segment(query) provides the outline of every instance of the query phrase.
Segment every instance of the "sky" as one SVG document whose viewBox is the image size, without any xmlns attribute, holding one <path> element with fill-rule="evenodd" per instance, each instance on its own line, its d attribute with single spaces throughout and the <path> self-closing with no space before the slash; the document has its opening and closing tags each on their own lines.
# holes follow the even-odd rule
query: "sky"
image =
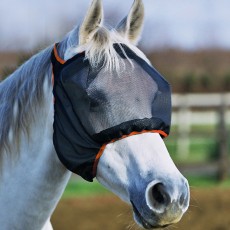
<svg viewBox="0 0 230 230">
<path fill-rule="evenodd" d="M 189 50 L 212 48 L 230 49 L 230 0 L 143 0 L 145 7 L 145 23 L 141 43 L 141 45 L 145 50 L 167 48 L 177 48 Z M 89 0 L 0 0 L 0 50 L 31 50 L 45 43 L 51 44 L 60 40 L 69 31 L 76 25 L 81 22 L 91 1 Z M 103 0 L 106 24 L 114 26 L 127 14 L 132 4 L 133 0 Z"/>
</svg>

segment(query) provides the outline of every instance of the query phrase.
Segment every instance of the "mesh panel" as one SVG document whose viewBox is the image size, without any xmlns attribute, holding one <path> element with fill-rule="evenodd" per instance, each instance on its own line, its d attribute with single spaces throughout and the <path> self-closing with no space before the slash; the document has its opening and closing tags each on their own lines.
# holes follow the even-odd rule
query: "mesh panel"
<svg viewBox="0 0 230 230">
<path fill-rule="evenodd" d="M 128 60 L 122 60 L 125 67 L 121 67 L 123 70 L 118 72 L 114 71 L 109 71 L 102 69 L 91 83 L 87 89 L 87 92 L 90 99 L 90 105 L 89 122 L 93 124 L 94 132 L 98 133 L 104 130 L 120 124 L 127 121 L 152 117 L 152 106 L 158 87 L 151 77 L 134 61 L 132 66 Z"/>
</svg>

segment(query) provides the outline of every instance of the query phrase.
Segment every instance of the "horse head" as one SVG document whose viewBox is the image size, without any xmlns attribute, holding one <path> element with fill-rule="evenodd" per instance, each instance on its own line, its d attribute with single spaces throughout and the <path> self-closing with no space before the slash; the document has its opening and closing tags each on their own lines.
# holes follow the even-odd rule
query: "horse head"
<svg viewBox="0 0 230 230">
<path fill-rule="evenodd" d="M 63 53 L 63 59 L 74 63 L 76 59 L 81 58 L 81 63 L 87 60 L 87 66 L 81 68 L 80 63 L 78 74 L 84 77 L 77 76 L 75 81 L 82 90 L 80 94 L 76 94 L 67 83 L 65 87 L 73 91 L 67 96 L 86 101 L 87 105 L 77 106 L 82 109 L 77 118 L 87 125 L 85 133 L 92 133 L 93 141 L 97 141 L 102 145 L 94 163 L 95 175 L 99 182 L 132 206 L 136 222 L 141 226 L 147 229 L 167 226 L 179 221 L 188 208 L 189 202 L 189 189 L 188 182 L 177 169 L 169 154 L 162 138 L 168 135 L 169 130 L 171 113 L 170 106 L 170 87 L 157 71 L 152 67 L 149 60 L 136 46 L 142 31 L 144 15 L 144 8 L 141 0 L 135 0 L 129 13 L 118 25 L 115 29 L 106 29 L 103 25 L 103 13 L 101 0 L 93 0 L 86 16 L 77 31 L 71 33 L 68 38 L 71 43 L 71 37 L 76 36 L 78 43 L 67 47 Z M 88 75 L 85 83 L 82 83 L 85 75 Z M 71 66 L 68 74 L 73 72 Z"/>
</svg>

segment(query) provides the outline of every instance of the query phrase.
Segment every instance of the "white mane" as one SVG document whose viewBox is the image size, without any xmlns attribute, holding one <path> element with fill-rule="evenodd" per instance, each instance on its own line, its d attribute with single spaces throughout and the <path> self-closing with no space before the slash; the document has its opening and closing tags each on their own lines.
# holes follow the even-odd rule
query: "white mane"
<svg viewBox="0 0 230 230">
<path fill-rule="evenodd" d="M 5 149 L 10 150 L 10 142 L 18 143 L 18 141 L 20 130 L 28 131 L 28 127 L 35 116 L 39 106 L 44 100 L 44 94 L 43 87 L 44 83 L 48 84 L 48 76 L 47 76 L 50 71 L 50 63 L 49 59 L 51 50 L 51 48 L 48 48 L 37 55 L 36 55 L 19 68 L 5 80 L 0 84 L 0 149 L 0 153 Z"/>
</svg>

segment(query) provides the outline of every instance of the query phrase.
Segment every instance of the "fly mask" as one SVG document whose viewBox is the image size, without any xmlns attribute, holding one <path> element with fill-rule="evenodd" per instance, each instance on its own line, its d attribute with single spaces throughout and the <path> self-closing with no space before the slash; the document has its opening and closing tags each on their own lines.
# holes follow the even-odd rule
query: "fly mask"
<svg viewBox="0 0 230 230">
<path fill-rule="evenodd" d="M 54 122 L 53 126 L 54 130 L 53 138 L 54 146 L 59 158 L 66 168 L 82 177 L 88 181 L 92 181 L 96 174 L 97 163 L 106 145 L 119 139 L 145 132 L 158 132 L 162 137 L 166 137 L 169 133 L 171 121 L 171 91 L 170 86 L 166 80 L 151 66 L 145 61 L 138 56 L 129 48 L 122 44 L 113 44 L 121 64 L 120 70 L 104 68 L 103 64 L 93 68 L 85 57 L 85 53 L 80 53 L 65 62 L 58 56 L 57 45 L 54 48 L 51 57 L 53 68 L 54 83 L 53 87 L 54 101 Z"/>
</svg>

